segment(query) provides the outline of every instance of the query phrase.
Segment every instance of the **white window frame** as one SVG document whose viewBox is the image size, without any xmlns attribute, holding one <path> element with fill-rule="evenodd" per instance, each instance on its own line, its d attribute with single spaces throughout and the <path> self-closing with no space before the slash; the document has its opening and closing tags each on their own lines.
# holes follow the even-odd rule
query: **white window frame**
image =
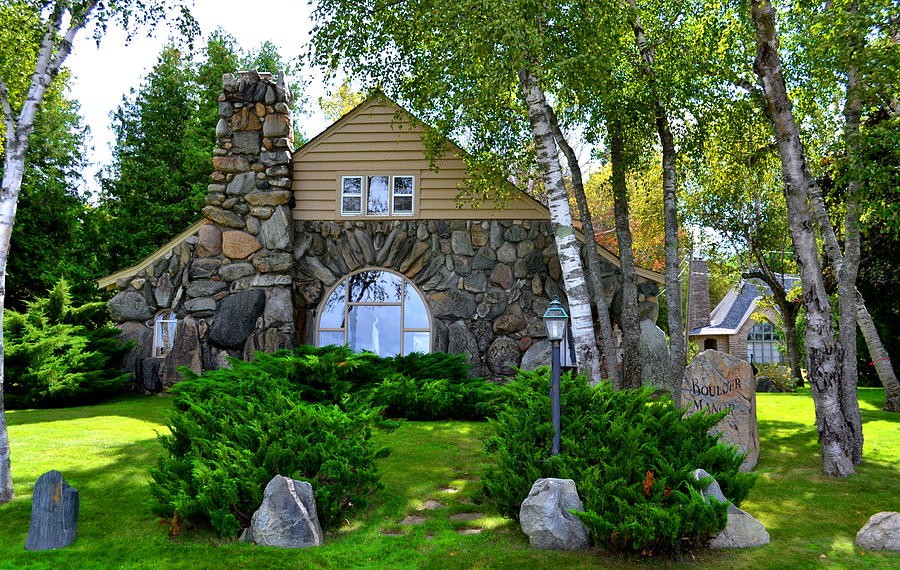
<svg viewBox="0 0 900 570">
<path fill-rule="evenodd" d="M 355 174 L 341 175 L 340 179 L 339 198 L 340 205 L 338 210 L 341 217 L 368 218 L 415 217 L 417 204 L 416 193 L 417 175 L 410 174 L 364 173 L 366 174 Z M 368 209 L 368 203 L 370 186 L 372 177 L 386 177 L 388 181 L 388 205 L 387 212 L 383 214 L 369 214 Z M 395 189 L 395 181 L 402 178 L 412 180 L 411 194 L 396 194 Z M 397 211 L 394 198 L 399 196 L 409 196 L 411 200 L 411 209 L 407 211 Z M 349 179 L 360 180 L 360 194 L 345 194 L 345 182 Z M 347 211 L 344 206 L 344 201 L 346 197 L 358 198 L 360 205 L 358 211 Z"/>
<path fill-rule="evenodd" d="M 364 215 L 367 191 L 366 185 L 367 177 L 362 175 L 350 175 L 341 177 L 340 200 L 340 210 L 342 216 L 362 216 Z M 358 179 L 360 182 L 360 194 L 345 194 L 345 181 L 348 179 Z M 346 211 L 344 208 L 344 197 L 359 197 L 360 203 L 359 211 Z"/>
<path fill-rule="evenodd" d="M 158 357 L 165 356 L 169 354 L 173 348 L 175 335 L 177 330 L 177 326 L 178 320 L 175 312 L 169 309 L 165 309 L 156 313 L 153 319 L 153 356 Z M 163 339 L 163 329 L 160 325 L 173 325 L 169 327 L 166 327 L 166 331 L 170 337 L 168 340 L 168 347 Z"/>
<path fill-rule="evenodd" d="M 416 177 L 412 175 L 395 175 L 391 177 L 390 199 L 391 201 L 390 208 L 391 214 L 395 216 L 410 216 L 414 215 L 415 209 L 415 187 Z M 412 183 L 409 194 L 396 194 L 396 180 L 400 178 L 410 179 Z M 395 208 L 395 198 L 398 196 L 410 196 L 410 210 L 398 212 Z"/>
</svg>

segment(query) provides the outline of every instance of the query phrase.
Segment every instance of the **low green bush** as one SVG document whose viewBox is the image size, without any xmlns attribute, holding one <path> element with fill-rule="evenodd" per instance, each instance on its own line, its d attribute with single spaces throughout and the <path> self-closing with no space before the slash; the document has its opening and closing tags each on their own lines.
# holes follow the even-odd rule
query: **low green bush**
<svg viewBox="0 0 900 570">
<path fill-rule="evenodd" d="M 546 368 L 533 372 L 521 372 L 514 381 L 501 388 L 501 406 L 493 423 L 497 435 L 486 442 L 486 449 L 497 463 L 482 477 L 484 498 L 495 504 L 503 515 L 515 518 L 535 479 L 546 477 L 570 478 L 575 481 L 586 512 L 578 514 L 590 529 L 596 544 L 611 551 L 630 551 L 646 554 L 672 552 L 701 544 L 726 525 L 726 504 L 706 504 L 699 492 L 700 484 L 689 475 L 695 468 L 703 468 L 718 480 L 725 495 L 737 505 L 746 497 L 756 478 L 738 471 L 743 457 L 731 447 L 720 444 L 708 431 L 724 414 L 699 413 L 688 417 L 668 400 L 654 401 L 651 389 L 614 391 L 606 382 L 593 389 L 581 378 L 563 377 L 561 392 L 561 454 L 551 457 L 553 431 L 550 421 L 549 374 Z"/>
<path fill-rule="evenodd" d="M 150 491 L 155 500 L 154 511 L 159 515 L 192 525 L 210 525 L 222 536 L 234 536 L 249 524 L 251 516 L 261 503 L 265 486 L 276 474 L 310 482 L 314 490 L 320 523 L 324 529 L 335 528 L 353 512 L 366 508 L 369 496 L 381 487 L 374 460 L 384 452 L 372 450 L 370 440 L 372 427 L 378 421 L 380 410 L 346 403 L 344 409 L 333 404 L 307 402 L 285 375 L 274 375 L 264 369 L 286 360 L 270 359 L 259 366 L 235 361 L 233 370 L 224 369 L 197 376 L 186 370 L 187 379 L 173 387 L 175 410 L 168 421 L 171 434 L 158 436 L 166 454 L 151 473 Z"/>
<path fill-rule="evenodd" d="M 337 404 L 349 401 L 384 407 L 386 416 L 416 420 L 464 419 L 472 421 L 490 416 L 498 386 L 481 378 L 470 378 L 464 356 L 441 353 L 419 354 L 383 358 L 368 352 L 356 353 L 346 346 L 311 347 L 302 345 L 293 351 L 284 350 L 270 354 L 257 353 L 255 362 L 234 361 L 230 372 L 221 371 L 215 378 L 210 378 L 203 390 L 207 395 L 229 390 L 234 378 L 252 370 L 260 370 L 289 382 L 304 401 Z"/>
<path fill-rule="evenodd" d="M 76 307 L 72 306 L 67 284 L 61 280 L 45 297 L 31 302 L 24 313 L 8 310 L 4 310 L 4 334 L 5 368 L 4 396 L 6 407 L 13 408 L 70 406 L 89 402 L 121 390 L 129 378 L 118 366 L 122 357 L 131 348 L 118 340 L 119 330 L 109 325 L 109 316 L 104 302 L 91 303 Z"/>
</svg>

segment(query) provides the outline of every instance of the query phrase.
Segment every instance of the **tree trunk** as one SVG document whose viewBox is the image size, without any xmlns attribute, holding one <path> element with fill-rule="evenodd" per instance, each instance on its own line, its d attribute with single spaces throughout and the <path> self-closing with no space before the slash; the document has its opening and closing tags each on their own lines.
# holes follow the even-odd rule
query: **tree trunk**
<svg viewBox="0 0 900 570">
<path fill-rule="evenodd" d="M 556 141 L 566 158 L 569 167 L 573 187 L 583 227 L 591 287 L 597 312 L 601 336 L 602 357 L 607 375 L 612 381 L 615 388 L 621 388 L 621 376 L 617 367 L 618 355 L 615 337 L 613 333 L 602 273 L 602 262 L 598 250 L 590 211 L 588 207 L 580 166 L 574 151 L 565 138 L 559 126 L 557 117 L 551 106 L 547 106 L 547 112 Z"/>
<path fill-rule="evenodd" d="M 54 3 L 51 7 L 27 93 L 18 117 L 13 112 L 6 83 L 0 76 L 0 102 L 7 134 L 2 185 L 0 189 L 0 504 L 9 501 L 14 496 L 11 476 L 9 443 L 3 396 L 4 369 L 3 310 L 5 302 L 5 278 L 10 242 L 25 165 L 25 158 L 37 111 L 43 97 L 71 51 L 75 37 L 85 24 L 98 4 L 98 0 L 89 0 L 78 7 L 74 14 L 69 2 Z M 60 36 L 62 24 L 68 13 L 68 29 Z"/>
<path fill-rule="evenodd" d="M 598 383 L 600 369 L 589 297 L 580 255 L 580 247 L 572 223 L 571 212 L 561 170 L 558 151 L 547 112 L 548 105 L 537 77 L 528 70 L 523 69 L 519 71 L 520 84 L 528 111 L 532 135 L 536 148 L 536 154 L 546 189 L 552 224 L 569 304 L 570 320 L 578 366 L 592 384 Z"/>
<path fill-rule="evenodd" d="M 665 240 L 665 278 L 670 348 L 670 358 L 671 376 L 674 388 L 673 397 L 676 403 L 680 402 L 680 392 L 686 364 L 686 348 L 682 310 L 681 293 L 677 206 L 677 185 L 676 152 L 666 108 L 660 96 L 654 65 L 654 47 L 649 44 L 635 0 L 627 0 L 632 12 L 632 27 L 655 105 L 655 120 L 662 151 L 662 178 Z"/>
<path fill-rule="evenodd" d="M 638 319 L 636 275 L 632 248 L 624 150 L 624 142 L 620 122 L 616 118 L 609 120 L 610 151 L 612 170 L 612 184 L 616 224 L 616 231 L 619 253 L 622 287 L 622 305 L 620 321 L 623 338 L 623 387 L 628 388 L 639 388 L 642 384 L 642 375 L 640 355 L 640 331 Z"/>
<path fill-rule="evenodd" d="M 873 320 L 867 309 L 860 293 L 857 291 L 858 298 L 857 307 L 857 321 L 867 345 L 871 359 L 885 388 L 885 399 L 883 409 L 890 412 L 900 412 L 900 384 L 895 374 L 888 354 L 882 344 Z"/>
<path fill-rule="evenodd" d="M 809 189 L 816 185 L 806 163 L 805 153 L 787 92 L 780 61 L 774 11 L 769 0 L 751 0 L 751 16 L 756 32 L 757 52 L 755 70 L 763 87 L 767 103 L 766 114 L 774 126 L 782 165 L 790 230 L 803 285 L 804 304 L 808 320 L 805 337 L 809 381 L 814 399 L 823 470 L 826 475 L 844 477 L 854 474 L 854 430 L 841 405 L 841 392 L 843 377 L 841 346 L 835 341 L 831 320 L 831 307 L 825 287 L 817 253 L 817 245 L 813 219 L 809 209 Z"/>
<path fill-rule="evenodd" d="M 7 129 L 7 135 L 2 183 L 0 187 L 0 504 L 10 501 L 14 496 L 11 469 L 10 449 L 3 396 L 3 382 L 5 370 L 5 358 L 3 336 L 3 322 L 2 317 L 5 300 L 5 291 L 6 269 L 11 235 L 17 207 L 18 196 L 25 165 L 25 155 L 27 147 L 19 133 L 10 124 Z"/>
<path fill-rule="evenodd" d="M 760 279 L 768 285 L 772 293 L 773 298 L 782 315 L 782 326 L 785 338 L 785 345 L 791 370 L 792 377 L 798 379 L 802 383 L 801 367 L 799 357 L 799 346 L 796 331 L 796 322 L 798 311 L 797 305 L 788 301 L 783 279 L 776 277 L 775 273 L 767 266 L 762 252 L 754 248 L 753 253 L 759 266 L 759 270 L 743 273 L 742 277 L 746 279 L 755 278 Z"/>
<path fill-rule="evenodd" d="M 844 114 L 845 121 L 844 132 L 850 178 L 846 192 L 844 231 L 844 253 L 838 269 L 839 339 L 844 350 L 843 369 L 844 378 L 841 394 L 841 404 L 853 434 L 853 464 L 861 464 L 863 444 L 862 424 L 858 401 L 857 388 L 858 383 L 856 322 L 857 306 L 856 283 L 860 258 L 859 203 L 860 188 L 859 179 L 859 136 L 862 104 L 858 84 L 859 76 L 857 67 L 852 62 L 848 70 Z M 848 9 L 855 15 L 856 6 L 852 4 Z"/>
</svg>

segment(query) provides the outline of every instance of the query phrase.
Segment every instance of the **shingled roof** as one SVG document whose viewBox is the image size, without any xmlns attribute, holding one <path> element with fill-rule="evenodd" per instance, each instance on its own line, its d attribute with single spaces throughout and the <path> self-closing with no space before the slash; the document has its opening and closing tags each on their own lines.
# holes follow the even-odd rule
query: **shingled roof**
<svg viewBox="0 0 900 570">
<path fill-rule="evenodd" d="M 710 315 L 710 325 L 705 327 L 699 327 L 689 332 L 689 335 L 731 335 L 736 333 L 744 324 L 754 311 L 758 301 L 762 296 L 771 295 L 771 289 L 762 281 L 756 278 L 742 281 L 733 288 L 712 311 Z M 783 283 L 787 292 L 800 281 L 799 276 L 775 274 Z"/>
</svg>

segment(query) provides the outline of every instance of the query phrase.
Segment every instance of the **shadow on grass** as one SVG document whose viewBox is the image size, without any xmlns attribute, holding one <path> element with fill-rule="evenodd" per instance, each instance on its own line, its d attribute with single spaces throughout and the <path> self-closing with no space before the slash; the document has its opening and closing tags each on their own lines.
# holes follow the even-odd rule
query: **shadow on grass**
<svg viewBox="0 0 900 570">
<path fill-rule="evenodd" d="M 67 420 L 93 418 L 114 415 L 156 423 L 164 423 L 167 419 L 167 411 L 172 408 L 172 397 L 167 394 L 147 396 L 135 394 L 120 394 L 100 402 L 77 406 L 56 408 L 41 408 L 6 410 L 7 423 L 11 426 L 15 426 Z"/>
</svg>

